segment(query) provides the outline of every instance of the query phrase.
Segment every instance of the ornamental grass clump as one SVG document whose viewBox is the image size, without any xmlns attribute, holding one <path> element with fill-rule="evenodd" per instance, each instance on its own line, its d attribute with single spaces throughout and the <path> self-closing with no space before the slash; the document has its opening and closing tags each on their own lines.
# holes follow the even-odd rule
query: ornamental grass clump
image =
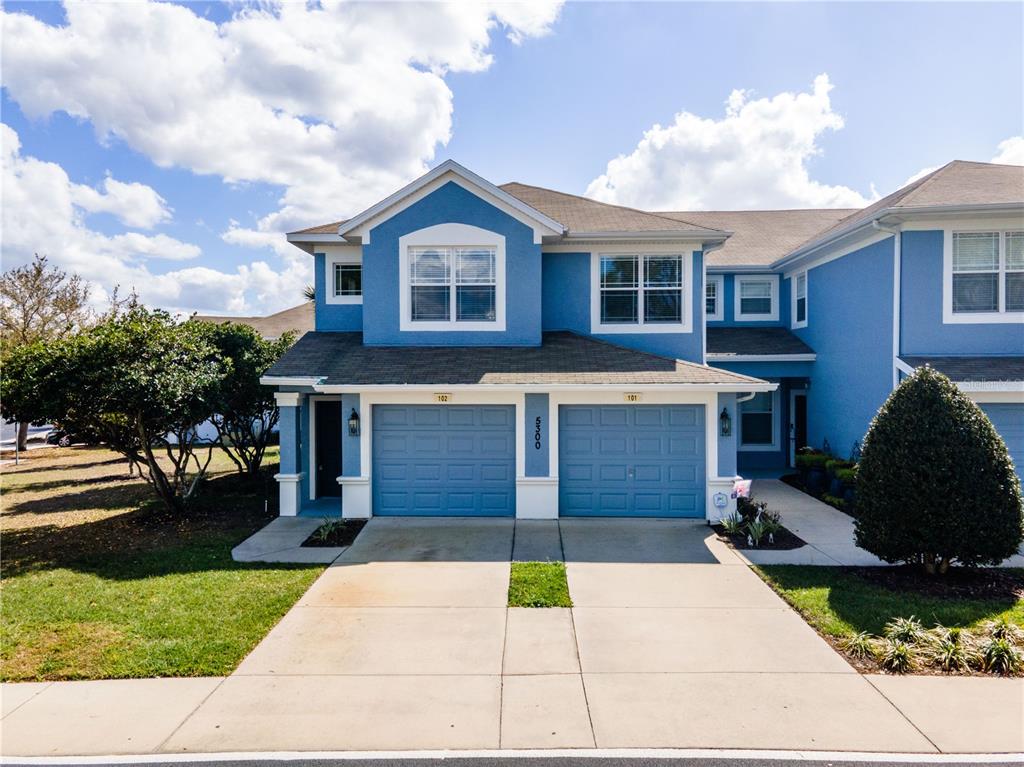
<svg viewBox="0 0 1024 767">
<path fill-rule="evenodd" d="M 1008 638 L 990 637 L 982 648 L 983 667 L 986 671 L 1001 675 L 1012 675 L 1021 672 L 1022 663 L 1020 652 Z"/>
<path fill-rule="evenodd" d="M 959 628 L 945 628 L 937 625 L 932 643 L 927 653 L 927 662 L 948 673 L 965 673 L 979 666 L 981 658 L 974 645 L 973 639 L 969 633 Z"/>
<path fill-rule="evenodd" d="M 900 640 L 887 639 L 883 647 L 879 660 L 883 668 L 892 673 L 902 674 L 911 672 L 917 669 L 919 664 L 918 652 L 914 646 Z"/>
<path fill-rule="evenodd" d="M 840 648 L 853 657 L 862 660 L 874 659 L 878 653 L 876 638 L 867 632 L 863 631 L 844 639 L 840 643 Z"/>
<path fill-rule="evenodd" d="M 1004 442 L 984 412 L 945 376 L 925 365 L 903 381 L 892 393 L 871 422 L 857 469 L 857 516 L 855 526 L 856 544 L 888 562 L 917 564 L 930 574 L 945 574 L 953 563 L 969 567 L 998 564 L 1015 553 L 1024 539 L 1024 518 L 1020 483 Z"/>
<path fill-rule="evenodd" d="M 924 630 L 921 623 L 913 615 L 908 618 L 899 617 L 894 619 L 887 624 L 884 629 L 884 633 L 886 638 L 892 641 L 897 641 L 909 644 L 917 644 L 924 636 Z"/>
</svg>

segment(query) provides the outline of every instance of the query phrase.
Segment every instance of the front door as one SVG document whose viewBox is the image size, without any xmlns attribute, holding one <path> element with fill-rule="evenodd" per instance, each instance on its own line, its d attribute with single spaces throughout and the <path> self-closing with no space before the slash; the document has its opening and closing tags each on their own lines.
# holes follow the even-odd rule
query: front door
<svg viewBox="0 0 1024 767">
<path fill-rule="evenodd" d="M 314 400 L 315 415 L 316 463 L 316 497 L 339 497 L 342 489 L 336 480 L 342 474 L 341 460 L 341 434 L 342 422 L 340 401 L 324 400 Z"/>
<path fill-rule="evenodd" d="M 807 446 L 807 397 L 805 392 L 793 392 L 792 399 L 790 465 L 795 465 L 795 454 L 801 448 Z"/>
</svg>

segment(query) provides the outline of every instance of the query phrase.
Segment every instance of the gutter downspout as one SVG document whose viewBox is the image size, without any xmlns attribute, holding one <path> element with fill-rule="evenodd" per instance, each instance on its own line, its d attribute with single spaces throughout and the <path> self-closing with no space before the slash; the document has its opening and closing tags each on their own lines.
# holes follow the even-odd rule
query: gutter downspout
<svg viewBox="0 0 1024 767">
<path fill-rule="evenodd" d="M 701 293 L 702 297 L 700 302 L 702 307 L 701 311 L 702 323 L 702 364 L 707 366 L 707 327 L 706 304 L 706 281 L 708 263 L 707 260 L 707 254 L 723 247 L 725 243 L 724 242 L 713 243 L 709 246 L 704 244 L 702 247 L 702 288 Z M 717 296 L 716 300 L 724 301 L 724 279 L 723 281 L 723 296 Z"/>
<path fill-rule="evenodd" d="M 900 327 L 901 323 L 900 316 L 901 292 L 901 230 L 899 226 L 887 227 L 881 224 L 880 219 L 876 219 L 871 222 L 874 229 L 883 232 L 892 234 L 894 238 L 893 285 L 893 321 L 892 344 L 892 389 L 896 388 L 899 382 L 899 373 L 897 362 L 901 350 Z"/>
</svg>

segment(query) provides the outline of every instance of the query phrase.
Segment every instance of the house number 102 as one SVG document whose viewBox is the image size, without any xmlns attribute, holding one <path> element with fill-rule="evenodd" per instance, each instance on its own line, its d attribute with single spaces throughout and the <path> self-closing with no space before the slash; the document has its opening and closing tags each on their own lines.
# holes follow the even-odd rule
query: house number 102
<svg viewBox="0 0 1024 767">
<path fill-rule="evenodd" d="M 541 448 L 541 436 L 542 420 L 541 416 L 537 416 L 535 422 L 535 432 L 534 436 L 535 444 L 535 449 L 540 450 Z"/>
</svg>

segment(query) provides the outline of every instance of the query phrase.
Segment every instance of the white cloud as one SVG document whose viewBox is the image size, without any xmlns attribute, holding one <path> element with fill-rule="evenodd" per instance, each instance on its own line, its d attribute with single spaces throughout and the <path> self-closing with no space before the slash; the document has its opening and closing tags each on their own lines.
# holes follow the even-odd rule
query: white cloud
<svg viewBox="0 0 1024 767">
<path fill-rule="evenodd" d="M 811 178 L 807 162 L 822 152 L 817 142 L 825 132 L 843 128 L 843 118 L 832 109 L 829 94 L 833 87 L 824 73 L 815 79 L 810 93 L 782 93 L 770 98 L 753 99 L 746 90 L 734 90 L 728 98 L 722 119 L 704 118 L 685 111 L 679 112 L 670 126 L 653 125 L 630 154 L 610 160 L 604 174 L 593 180 L 586 190 L 586 195 L 607 202 L 652 210 L 830 207 L 862 207 L 871 201 L 850 187 L 826 185 Z"/>
<path fill-rule="evenodd" d="M 37 119 L 60 110 L 92 123 L 101 140 L 121 140 L 163 167 L 184 167 L 201 174 L 215 174 L 230 182 L 265 182 L 283 187 L 279 210 L 259 221 L 253 232 L 266 235 L 355 213 L 421 174 L 451 133 L 452 94 L 443 77 L 449 72 L 479 72 L 491 65 L 490 36 L 500 29 L 515 43 L 550 32 L 561 2 L 416 4 L 323 2 L 318 4 L 286 3 L 239 7 L 230 20 L 219 25 L 198 16 L 189 7 L 168 3 L 69 3 L 65 9 L 68 24 L 54 27 L 23 13 L 4 13 L 4 85 L 26 114 Z M 241 232 L 231 229 L 225 239 L 241 242 Z"/>
<path fill-rule="evenodd" d="M 994 163 L 1017 165 L 1024 165 L 1024 136 L 1013 136 L 1001 142 L 997 147 L 998 151 L 997 155 L 990 161 Z"/>
<path fill-rule="evenodd" d="M 106 183 L 102 192 L 73 182 L 60 165 L 22 154 L 17 132 L 0 122 L 0 144 L 2 148 L 2 249 L 5 268 L 29 260 L 35 252 L 48 255 L 53 263 L 86 279 L 93 288 L 93 301 L 100 307 L 117 284 L 125 292 L 135 289 L 145 303 L 187 313 L 195 309 L 213 313 L 263 313 L 267 307 L 281 308 L 301 302 L 301 288 L 310 281 L 311 269 L 308 256 L 294 249 L 278 272 L 261 260 L 238 268 L 234 273 L 201 267 L 189 267 L 156 274 L 151 269 L 152 260 L 194 260 L 202 253 L 197 246 L 160 233 L 155 235 L 130 232 L 108 235 L 89 228 L 86 214 L 105 209 L 131 220 L 131 214 L 121 207 L 126 201 L 161 199 L 156 192 L 140 184 Z M 150 208 L 149 219 L 157 217 L 155 208 Z"/>
<path fill-rule="evenodd" d="M 127 225 L 133 227 L 148 229 L 171 218 L 172 211 L 167 205 L 165 200 L 151 187 L 137 182 L 125 183 L 108 176 L 103 182 L 102 191 L 83 185 L 75 185 L 73 192 L 73 200 L 76 205 L 91 213 L 110 213 Z"/>
</svg>

